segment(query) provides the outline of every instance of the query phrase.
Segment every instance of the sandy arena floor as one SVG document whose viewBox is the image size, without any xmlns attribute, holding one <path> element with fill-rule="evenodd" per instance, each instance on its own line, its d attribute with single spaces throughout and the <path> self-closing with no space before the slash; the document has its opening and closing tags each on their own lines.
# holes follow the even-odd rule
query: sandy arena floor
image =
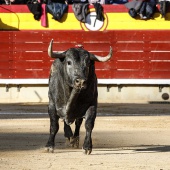
<svg viewBox="0 0 170 170">
<path fill-rule="evenodd" d="M 84 155 L 82 149 L 81 149 L 85 133 L 84 123 L 81 128 L 80 145 L 80 149 L 65 148 L 65 139 L 63 135 L 63 123 L 60 119 L 60 130 L 56 137 L 56 145 L 54 153 L 44 153 L 44 147 L 47 141 L 49 132 L 49 119 L 47 113 L 47 105 L 15 105 L 0 104 L 0 170 L 54 170 L 119 170 L 170 170 L 170 104 L 125 104 L 99 105 L 99 115 L 96 119 L 95 127 L 93 131 L 93 150 L 91 155 Z"/>
</svg>

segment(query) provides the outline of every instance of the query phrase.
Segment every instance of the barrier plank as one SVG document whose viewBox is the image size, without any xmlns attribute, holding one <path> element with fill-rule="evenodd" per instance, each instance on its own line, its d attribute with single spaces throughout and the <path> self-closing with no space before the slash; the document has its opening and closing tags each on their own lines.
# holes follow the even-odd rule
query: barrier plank
<svg viewBox="0 0 170 170">
<path fill-rule="evenodd" d="M 107 62 L 97 62 L 95 63 L 96 69 L 106 70 L 111 69 L 116 69 L 117 65 L 116 61 L 112 62 L 114 61 L 110 62 L 112 61 L 105 63 Z"/>
<path fill-rule="evenodd" d="M 50 64 L 49 62 L 45 62 L 42 60 L 25 60 L 27 61 L 21 60 L 23 61 L 15 61 L 14 64 L 14 68 L 17 70 L 32 69 L 36 69 L 34 70 L 38 69 L 42 70 L 44 69 L 48 69 L 50 68 Z"/>
<path fill-rule="evenodd" d="M 165 71 L 159 70 L 161 71 L 151 71 L 149 74 L 149 78 L 155 79 L 169 79 L 170 71 L 168 70 L 169 71 Z M 160 77 L 161 75 L 161 78 Z"/>
<path fill-rule="evenodd" d="M 170 52 L 166 51 L 158 51 L 154 52 L 150 52 L 148 57 L 150 57 L 148 58 L 152 61 L 153 60 L 170 60 Z"/>
<path fill-rule="evenodd" d="M 141 70 L 139 69 L 143 70 L 141 69 L 147 69 L 148 67 L 148 63 L 147 63 L 143 61 L 120 61 L 116 63 L 116 68 L 119 69 L 124 70 L 122 69 L 127 70 Z"/>
<path fill-rule="evenodd" d="M 13 77 L 11 78 L 28 79 L 26 78 L 33 79 L 31 78 L 37 79 L 44 78 L 48 78 L 50 72 L 49 69 L 43 70 L 39 69 L 41 70 L 35 69 L 30 70 L 32 69 L 28 70 L 13 70 Z"/>
<path fill-rule="evenodd" d="M 125 41 L 119 41 L 115 43 L 116 47 L 116 51 L 121 51 L 122 52 L 127 51 L 136 52 L 140 52 L 144 51 L 144 42 L 143 41 L 139 42 L 133 41 L 135 42 Z"/>
<path fill-rule="evenodd" d="M 132 51 L 118 51 L 114 52 L 114 54 L 113 59 L 118 60 L 149 60 L 149 53 L 142 51 L 138 52 L 140 51 L 134 51 L 136 52 Z"/>
<path fill-rule="evenodd" d="M 8 71 L 5 67 L 5 69 L 0 68 L 0 79 L 8 79 L 13 78 L 11 71 L 11 70 L 8 69 Z"/>
<path fill-rule="evenodd" d="M 14 51 L 36 51 L 34 52 L 39 51 L 45 51 L 43 50 L 47 51 L 47 47 L 48 47 L 46 43 L 40 42 L 24 42 L 22 43 L 15 43 L 13 44 L 14 48 Z"/>
<path fill-rule="evenodd" d="M 121 70 L 117 71 L 114 71 L 114 77 L 111 78 L 126 79 L 144 79 L 153 78 L 149 76 L 149 71 L 147 70 Z"/>
<path fill-rule="evenodd" d="M 7 69 L 6 70 L 10 69 L 10 62 L 8 61 L 2 61 L 1 59 L 0 64 L 0 69 L 5 69 L 3 70 Z"/>
<path fill-rule="evenodd" d="M 153 60 L 150 64 L 151 66 L 151 70 L 154 71 L 160 70 L 163 71 L 170 71 L 170 61 L 166 62 L 167 61 L 161 62 L 163 61 L 159 61 L 153 62 Z"/>
<path fill-rule="evenodd" d="M 38 42 L 36 43 L 40 42 L 43 42 L 43 32 L 41 31 L 28 31 L 24 32 L 26 31 L 17 32 L 17 31 L 13 33 L 13 39 L 15 43 L 17 43 L 22 42 L 20 43 L 27 42 Z"/>
<path fill-rule="evenodd" d="M 158 52 L 157 51 L 159 52 L 162 51 L 166 52 L 164 51 L 170 52 L 170 42 L 164 42 L 166 41 L 162 42 L 153 42 L 155 43 L 151 42 L 149 45 L 150 51 L 154 52 Z"/>
<path fill-rule="evenodd" d="M 124 31 L 116 30 L 114 34 L 113 35 L 115 36 L 115 40 L 118 41 L 144 41 L 145 37 L 145 32 L 141 30 L 138 31 L 134 30 Z"/>
<path fill-rule="evenodd" d="M 51 60 L 51 59 L 48 55 L 47 51 L 43 52 L 45 51 L 16 51 L 13 53 L 13 57 L 16 61 L 25 60 L 42 60 L 47 62 Z"/>
<path fill-rule="evenodd" d="M 3 61 L 7 61 L 11 59 L 13 54 L 14 53 L 8 50 L 4 51 L 1 51 L 4 50 L 3 48 L 2 50 L 0 50 L 0 62 Z"/>
<path fill-rule="evenodd" d="M 113 77 L 114 71 L 110 69 L 108 70 L 104 70 L 98 69 L 100 70 L 96 69 L 96 72 L 97 78 L 103 79 L 107 77 L 109 80 L 109 78 L 113 78 L 114 76 Z"/>
</svg>

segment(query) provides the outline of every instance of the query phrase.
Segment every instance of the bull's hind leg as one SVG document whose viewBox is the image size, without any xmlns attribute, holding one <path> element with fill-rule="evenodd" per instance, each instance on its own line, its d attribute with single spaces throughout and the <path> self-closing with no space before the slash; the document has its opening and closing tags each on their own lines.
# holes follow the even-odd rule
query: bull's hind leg
<svg viewBox="0 0 170 170">
<path fill-rule="evenodd" d="M 83 119 L 84 118 L 78 118 L 77 120 L 76 118 L 75 125 L 75 130 L 74 135 L 72 139 L 70 141 L 71 146 L 74 147 L 79 148 L 79 139 L 80 129 Z"/>
<path fill-rule="evenodd" d="M 65 123 L 65 120 L 64 123 L 64 135 L 66 139 L 65 146 L 66 144 L 66 147 L 70 146 L 70 142 L 73 137 L 73 133 L 71 127 Z"/>
<path fill-rule="evenodd" d="M 88 155 L 92 152 L 92 140 L 91 136 L 93 128 L 94 128 L 94 124 L 96 116 L 96 108 L 95 106 L 91 106 L 87 111 L 85 117 L 85 125 L 86 133 L 84 142 L 83 147 L 84 151 L 85 149 L 84 153 Z"/>
<path fill-rule="evenodd" d="M 49 152 L 53 152 L 54 150 L 54 144 L 56 133 L 58 132 L 59 128 L 59 118 L 56 113 L 56 110 L 54 105 L 49 105 L 48 110 L 49 115 L 50 119 L 50 133 L 48 141 L 46 145 L 46 151 Z"/>
<path fill-rule="evenodd" d="M 69 146 L 79 148 L 79 137 L 80 129 L 83 119 L 84 118 L 78 118 L 80 119 L 76 119 L 75 124 L 75 130 L 74 135 L 73 135 L 71 127 L 64 122 L 64 129 L 66 140 L 66 146 Z"/>
</svg>

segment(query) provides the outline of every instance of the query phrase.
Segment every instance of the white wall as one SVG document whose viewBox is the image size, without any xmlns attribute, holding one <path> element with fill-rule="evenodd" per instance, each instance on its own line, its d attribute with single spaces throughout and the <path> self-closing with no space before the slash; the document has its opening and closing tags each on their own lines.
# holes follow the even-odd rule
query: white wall
<svg viewBox="0 0 170 170">
<path fill-rule="evenodd" d="M 165 93 L 170 94 L 170 87 L 164 87 L 160 93 L 159 90 L 159 86 L 135 86 L 131 85 L 127 86 L 123 86 L 119 92 L 118 87 L 119 86 L 111 86 L 108 92 L 107 86 L 105 85 L 99 85 L 98 87 L 98 91 L 99 95 L 98 100 L 99 103 L 146 103 L 156 101 L 156 102 L 161 101 L 170 101 L 170 99 L 166 100 L 163 99 L 161 95 Z M 35 86 L 29 85 L 21 85 L 20 91 L 18 91 L 17 86 L 10 86 L 10 87 L 7 93 L 5 85 L 1 85 L 0 88 L 0 103 L 22 103 L 31 102 L 29 103 L 35 102 L 37 103 L 48 102 L 48 86 L 44 85 L 39 85 Z"/>
</svg>

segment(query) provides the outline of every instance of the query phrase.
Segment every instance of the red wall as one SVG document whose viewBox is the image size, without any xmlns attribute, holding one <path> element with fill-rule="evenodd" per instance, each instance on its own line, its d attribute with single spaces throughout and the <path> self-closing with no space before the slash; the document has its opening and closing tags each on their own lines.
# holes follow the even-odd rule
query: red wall
<svg viewBox="0 0 170 170">
<path fill-rule="evenodd" d="M 114 54 L 112 59 L 105 63 L 96 63 L 96 70 L 98 78 L 105 78 L 150 79 L 154 78 L 157 79 L 170 79 L 170 43 L 169 39 L 170 31 L 118 31 L 113 31 L 94 32 L 64 31 L 15 31 L 0 31 L 0 79 L 11 78 L 48 78 L 50 67 L 52 60 L 48 57 L 47 50 L 49 43 L 52 38 L 54 39 L 54 51 L 64 51 L 71 47 L 73 47 L 79 43 L 83 44 L 85 49 L 97 55 L 106 55 L 109 51 L 109 46 L 113 47 Z"/>
</svg>

